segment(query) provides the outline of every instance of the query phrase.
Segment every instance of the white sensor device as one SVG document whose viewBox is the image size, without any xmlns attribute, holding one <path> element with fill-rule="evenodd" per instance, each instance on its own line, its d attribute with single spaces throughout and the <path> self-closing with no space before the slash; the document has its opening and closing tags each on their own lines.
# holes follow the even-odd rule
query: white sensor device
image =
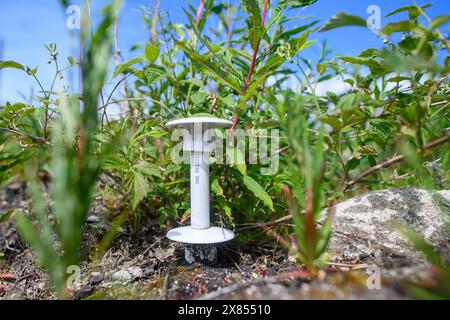
<svg viewBox="0 0 450 320">
<path fill-rule="evenodd" d="M 209 172 L 209 162 L 207 160 L 211 151 L 209 141 L 205 141 L 204 136 L 206 130 L 220 128 L 227 128 L 232 126 L 232 122 L 222 119 L 211 117 L 192 117 L 171 121 L 166 124 L 167 127 L 185 129 L 183 136 L 183 151 L 190 153 L 190 181 L 191 225 L 170 230 L 167 234 L 168 238 L 174 241 L 189 244 L 211 244 L 225 242 L 233 239 L 235 234 L 231 231 L 221 227 L 213 227 L 210 223 L 210 195 Z"/>
</svg>

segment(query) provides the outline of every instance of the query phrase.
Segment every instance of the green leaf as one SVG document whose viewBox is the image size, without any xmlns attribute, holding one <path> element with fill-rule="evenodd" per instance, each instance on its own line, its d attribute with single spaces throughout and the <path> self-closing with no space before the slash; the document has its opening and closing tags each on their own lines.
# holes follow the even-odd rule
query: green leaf
<svg viewBox="0 0 450 320">
<path fill-rule="evenodd" d="M 211 60 L 208 56 L 197 53 L 187 46 L 185 42 L 175 42 L 186 54 L 199 68 L 212 77 L 218 82 L 226 86 L 228 86 L 237 92 L 241 92 L 238 80 L 239 79 L 233 78 L 232 74 L 223 70 L 220 64 L 215 61 Z"/>
<path fill-rule="evenodd" d="M 416 29 L 417 25 L 414 22 L 407 20 L 403 21 L 401 21 L 387 24 L 383 27 L 382 32 L 384 35 L 389 36 L 394 33 L 403 32 L 408 32 L 412 30 Z"/>
<path fill-rule="evenodd" d="M 143 175 L 147 177 L 154 176 L 160 176 L 161 172 L 159 168 L 156 164 L 150 163 L 146 161 L 142 161 L 133 166 L 133 170 L 134 169 L 139 172 Z"/>
<path fill-rule="evenodd" d="M 67 56 L 67 59 L 69 63 L 71 66 L 75 65 L 75 60 L 73 56 L 69 56 L 68 58 Z"/>
<path fill-rule="evenodd" d="M 114 77 L 115 77 L 120 74 L 125 72 L 132 66 L 138 63 L 145 61 L 145 59 L 141 56 L 139 57 L 137 57 L 131 60 L 118 65 L 115 70 L 113 76 Z"/>
<path fill-rule="evenodd" d="M 147 85 L 150 86 L 152 85 L 163 77 L 166 73 L 165 69 L 163 67 L 155 66 L 157 65 L 153 65 L 146 67 L 144 71 L 144 74 L 147 80 Z"/>
<path fill-rule="evenodd" d="M 181 83 L 185 83 L 192 84 L 194 86 L 201 87 L 199 88 L 203 87 L 204 84 L 202 80 L 201 79 L 191 78 L 192 79 L 188 79 L 179 81 Z"/>
<path fill-rule="evenodd" d="M 319 237 L 316 246 L 316 251 L 315 253 L 317 257 L 320 257 L 326 249 L 329 243 L 331 237 L 332 231 L 333 221 L 331 211 L 333 209 L 329 209 L 327 215 L 327 217 L 322 227 L 319 232 Z"/>
<path fill-rule="evenodd" d="M 321 121 L 333 127 L 333 128 L 337 133 L 343 126 L 341 122 L 340 122 L 338 117 L 332 116 L 324 116 L 320 118 Z"/>
<path fill-rule="evenodd" d="M 13 68 L 25 71 L 27 69 L 24 66 L 14 61 L 0 61 L 0 69 L 5 68 Z"/>
<path fill-rule="evenodd" d="M 387 82 L 392 82 L 397 83 L 403 81 L 407 81 L 411 80 L 410 78 L 401 76 L 395 76 L 387 80 Z"/>
<path fill-rule="evenodd" d="M 440 65 L 435 64 L 433 60 L 428 59 L 426 55 L 410 56 L 406 56 L 401 52 L 397 49 L 390 50 L 386 49 L 382 53 L 382 65 L 392 71 L 399 73 L 409 71 L 416 71 L 427 70 L 427 72 L 436 71 L 440 71 Z"/>
<path fill-rule="evenodd" d="M 358 107 L 361 102 L 365 102 L 371 99 L 367 96 L 365 94 L 359 93 L 351 93 L 341 98 L 337 106 L 337 109 L 341 109 L 352 110 Z"/>
<path fill-rule="evenodd" d="M 4 111 L 6 113 L 16 112 L 21 110 L 27 108 L 27 105 L 26 105 L 22 103 L 16 103 L 12 105 L 8 104 L 5 106 Z"/>
<path fill-rule="evenodd" d="M 244 10 L 248 15 L 246 22 L 248 30 L 248 37 L 253 50 L 257 50 L 263 34 L 261 24 L 261 12 L 258 0 L 244 0 L 241 2 Z"/>
<path fill-rule="evenodd" d="M 224 49 L 220 46 L 215 45 L 209 40 L 201 34 L 197 27 L 196 19 L 188 12 L 184 10 L 187 17 L 197 37 L 203 45 L 207 47 L 209 51 L 214 57 L 219 62 L 223 65 L 226 66 L 227 70 L 231 72 L 236 78 L 241 78 L 240 74 L 235 68 L 231 61 L 231 55 L 229 51 Z M 223 52 L 223 54 L 220 53 Z"/>
<path fill-rule="evenodd" d="M 420 11 L 418 7 L 414 6 L 404 6 L 399 8 L 398 8 L 391 12 L 385 16 L 386 18 L 394 15 L 399 13 L 407 11 L 410 19 L 413 20 L 417 19 L 420 15 Z M 432 6 L 431 5 L 430 3 L 428 4 L 423 5 L 425 6 L 421 6 L 422 10 L 427 8 Z"/>
<path fill-rule="evenodd" d="M 37 74 L 38 68 L 37 66 L 36 68 L 32 69 L 28 69 L 27 72 L 28 75 L 35 76 Z"/>
<path fill-rule="evenodd" d="M 207 93 L 201 90 L 200 91 L 193 93 L 190 98 L 194 105 L 200 105 L 206 101 L 207 97 Z"/>
<path fill-rule="evenodd" d="M 283 12 L 286 8 L 291 7 L 297 8 L 306 6 L 314 3 L 318 1 L 316 0 L 279 0 L 277 4 L 276 8 L 275 8 L 269 21 L 265 27 L 265 31 L 269 30 L 274 23 L 282 16 Z"/>
<path fill-rule="evenodd" d="M 15 213 L 17 211 L 13 210 L 8 210 L 8 211 L 1 215 L 0 216 L 0 223 L 8 221 Z"/>
<path fill-rule="evenodd" d="M 430 29 L 433 29 L 438 28 L 443 25 L 449 22 L 450 20 L 450 15 L 440 15 L 432 20 L 430 24 Z"/>
<path fill-rule="evenodd" d="M 320 32 L 322 32 L 332 30 L 338 28 L 344 27 L 351 26 L 367 27 L 367 21 L 361 17 L 344 13 L 338 13 L 329 20 L 320 30 Z"/>
<path fill-rule="evenodd" d="M 190 116 L 189 117 L 189 118 L 200 117 L 217 118 L 213 115 L 208 113 L 197 113 L 195 114 L 194 114 Z"/>
<path fill-rule="evenodd" d="M 215 177 L 212 182 L 211 185 L 211 189 L 215 194 L 219 196 L 223 196 L 224 195 L 223 190 L 219 183 L 218 178 L 219 177 Z"/>
<path fill-rule="evenodd" d="M 348 63 L 355 64 L 363 65 L 368 67 L 370 69 L 371 73 L 374 77 L 379 77 L 381 76 L 389 73 L 389 69 L 388 69 L 382 64 L 380 62 L 373 58 L 352 57 L 344 56 L 338 56 L 337 58 L 342 60 Z"/>
<path fill-rule="evenodd" d="M 243 177 L 243 181 L 246 187 L 258 198 L 268 207 L 269 207 L 271 211 L 274 211 L 273 203 L 271 198 L 269 195 L 259 183 L 251 177 L 247 175 L 246 175 L 244 176 Z"/>
<path fill-rule="evenodd" d="M 313 21 L 313 22 L 306 25 L 300 26 L 286 31 L 277 36 L 277 39 L 280 39 L 289 40 L 291 37 L 296 35 L 307 30 L 315 25 L 320 21 L 318 19 L 317 21 Z"/>
<path fill-rule="evenodd" d="M 131 201 L 132 209 L 135 210 L 137 206 L 146 196 L 150 188 L 150 187 L 145 177 L 140 173 L 133 171 L 129 174 L 127 181 L 127 185 L 129 190 L 131 194 Z"/>
<path fill-rule="evenodd" d="M 151 43 L 147 43 L 145 51 L 145 56 L 148 62 L 153 64 L 157 59 L 159 54 L 160 48 L 159 50 L 159 45 Z"/>
</svg>

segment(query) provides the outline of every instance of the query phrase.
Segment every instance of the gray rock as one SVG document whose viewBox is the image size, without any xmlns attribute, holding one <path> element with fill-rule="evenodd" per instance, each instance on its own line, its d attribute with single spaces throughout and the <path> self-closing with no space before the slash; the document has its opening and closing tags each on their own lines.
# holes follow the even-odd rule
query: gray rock
<svg viewBox="0 0 450 320">
<path fill-rule="evenodd" d="M 189 244 L 191 245 L 186 245 L 185 250 L 185 259 L 188 263 L 192 264 L 196 262 L 202 264 L 208 265 L 212 265 L 216 264 L 217 260 L 217 246 L 210 244 Z"/>
<path fill-rule="evenodd" d="M 74 297 L 75 301 L 76 300 L 84 299 L 90 296 L 94 291 L 94 287 L 90 285 L 85 285 L 78 291 L 76 293 Z"/>
<path fill-rule="evenodd" d="M 148 267 L 144 269 L 144 274 L 142 274 L 146 277 L 148 277 L 154 274 L 155 272 L 154 268 L 150 267 Z"/>
<path fill-rule="evenodd" d="M 132 280 L 133 280 L 133 276 L 126 270 L 120 270 L 115 272 L 111 275 L 111 279 L 114 281 L 123 282 L 128 282 Z"/>
<path fill-rule="evenodd" d="M 429 242 L 441 250 L 446 250 L 446 244 L 449 239 L 449 234 L 446 229 L 445 225 L 450 216 L 450 190 L 438 191 L 430 191 L 419 189 L 392 189 L 372 192 L 344 201 L 336 206 L 333 233 L 328 251 L 333 257 L 333 261 L 361 261 L 387 267 L 399 267 L 419 264 L 424 261 L 422 256 L 414 250 L 407 238 L 395 227 L 401 225 L 409 228 L 420 234 Z"/>
<path fill-rule="evenodd" d="M 103 275 L 99 274 L 101 275 L 97 275 L 93 276 L 90 280 L 90 283 L 89 284 L 93 286 L 100 284 L 104 279 Z"/>
<path fill-rule="evenodd" d="M 124 282 L 122 283 L 130 282 L 136 279 L 142 278 L 144 275 L 142 268 L 138 267 L 127 267 L 129 268 L 122 269 L 115 272 L 110 276 L 111 280 L 118 282 Z"/>
<path fill-rule="evenodd" d="M 100 217 L 96 215 L 92 214 L 93 215 L 89 215 L 87 219 L 87 222 L 90 223 L 98 223 L 100 221 Z"/>
<path fill-rule="evenodd" d="M 142 268 L 138 267 L 129 267 L 127 270 L 132 276 L 135 280 L 136 279 L 140 278 L 144 276 L 144 272 L 143 272 Z"/>
</svg>

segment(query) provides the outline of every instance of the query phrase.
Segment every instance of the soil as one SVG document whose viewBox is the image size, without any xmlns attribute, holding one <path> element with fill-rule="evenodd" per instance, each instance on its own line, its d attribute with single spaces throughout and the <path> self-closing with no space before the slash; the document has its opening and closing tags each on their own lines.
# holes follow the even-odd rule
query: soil
<svg viewBox="0 0 450 320">
<path fill-rule="evenodd" d="M 408 299 L 405 282 L 411 275 L 399 279 L 397 271 L 394 277 L 382 277 L 379 283 L 371 283 L 371 275 L 363 261 L 350 261 L 346 263 L 331 263 L 314 278 L 297 264 L 294 258 L 283 248 L 272 241 L 260 240 L 235 241 L 218 247 L 218 263 L 213 266 L 207 266 L 196 263 L 189 265 L 184 260 L 184 246 L 173 242 L 165 237 L 166 229 L 160 227 L 158 221 L 147 218 L 142 221 L 138 232 L 133 232 L 131 227 L 124 226 L 105 254 L 96 259 L 93 253 L 109 227 L 100 216 L 101 204 L 96 202 L 94 212 L 89 215 L 84 234 L 82 263 L 79 267 L 80 276 L 74 278 L 71 294 L 73 299 Z M 4 253 L 0 267 L 0 299 L 56 299 L 49 288 L 48 276 L 37 265 L 30 249 L 23 243 L 11 221 L 7 220 L 0 223 L 0 252 Z M 2 213 L 12 209 L 20 209 L 27 212 L 30 206 L 22 185 L 14 185 L 0 192 L 0 221 Z M 422 277 L 415 268 L 413 276 L 418 279 Z M 425 268 L 420 273 L 426 278 L 429 269 Z"/>
</svg>

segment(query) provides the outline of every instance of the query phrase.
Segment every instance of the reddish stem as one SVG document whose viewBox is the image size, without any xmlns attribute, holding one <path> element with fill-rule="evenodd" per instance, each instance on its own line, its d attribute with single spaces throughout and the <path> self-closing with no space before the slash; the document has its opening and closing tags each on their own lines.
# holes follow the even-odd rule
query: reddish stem
<svg viewBox="0 0 450 320">
<path fill-rule="evenodd" d="M 268 6 L 269 0 L 265 0 L 265 1 L 262 17 L 261 24 L 261 28 L 264 27 L 266 15 Z"/>
<path fill-rule="evenodd" d="M 196 23 L 198 27 L 201 17 L 204 7 L 204 0 L 201 0 L 201 2 L 198 9 L 196 17 Z"/>
<path fill-rule="evenodd" d="M 233 121 L 233 124 L 231 128 L 232 130 L 236 128 L 238 121 L 242 113 L 243 109 L 240 109 L 235 117 Z"/>
<path fill-rule="evenodd" d="M 254 50 L 250 67 L 241 95 L 243 97 L 246 93 L 250 84 L 255 66 L 260 42 L 259 42 Z M 264 26 L 267 13 L 268 6 L 269 0 L 265 0 L 262 16 L 261 23 L 261 28 L 265 27 Z M 233 125 L 231 129 L 234 129 L 237 125 L 240 115 L 242 114 L 243 110 L 239 110 L 233 122 Z"/>
<path fill-rule="evenodd" d="M 255 49 L 253 53 L 251 64 L 248 75 L 247 76 L 245 84 L 243 88 L 242 95 L 245 95 L 246 91 L 247 91 L 250 84 L 256 61 L 257 57 L 258 51 Z"/>
</svg>

